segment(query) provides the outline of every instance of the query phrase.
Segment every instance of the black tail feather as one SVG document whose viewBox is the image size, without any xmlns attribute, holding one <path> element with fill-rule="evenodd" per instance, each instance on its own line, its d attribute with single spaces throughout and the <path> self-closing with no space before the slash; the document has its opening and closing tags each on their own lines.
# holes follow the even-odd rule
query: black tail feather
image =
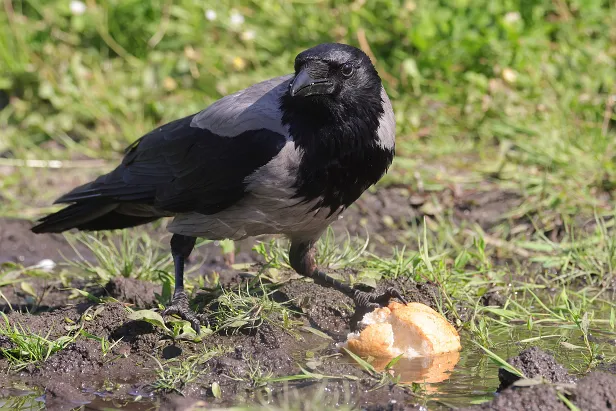
<svg viewBox="0 0 616 411">
<path fill-rule="evenodd" d="M 38 224 L 31 229 L 35 233 L 57 233 L 76 228 L 82 230 L 106 230 L 126 228 L 143 224 L 153 221 L 159 218 L 158 216 L 133 216 L 122 214 L 116 211 L 117 204 L 103 203 L 102 205 L 100 201 L 86 201 L 72 204 L 57 212 L 44 217 L 40 220 Z"/>
<path fill-rule="evenodd" d="M 90 231 L 102 230 L 119 229 L 127 228 L 148 223 L 156 220 L 160 218 L 160 216 L 133 216 L 120 213 L 114 210 L 93 220 L 75 227 L 81 230 Z"/>
<path fill-rule="evenodd" d="M 97 218 L 109 212 L 115 208 L 115 204 L 103 204 L 91 202 L 83 202 L 70 205 L 59 211 L 43 217 L 36 226 L 31 229 L 36 233 L 54 232 L 56 233 L 65 231 Z"/>
</svg>

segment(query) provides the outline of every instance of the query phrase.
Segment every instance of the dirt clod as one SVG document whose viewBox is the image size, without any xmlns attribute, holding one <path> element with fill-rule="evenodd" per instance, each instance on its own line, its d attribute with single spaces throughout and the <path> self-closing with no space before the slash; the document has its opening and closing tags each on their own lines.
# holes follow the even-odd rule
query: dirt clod
<svg viewBox="0 0 616 411">
<path fill-rule="evenodd" d="M 600 372 L 593 372 L 579 381 L 576 387 L 574 396 L 575 402 L 579 409 L 584 410 L 590 410 L 599 411 L 616 409 L 616 375 Z"/>
<path fill-rule="evenodd" d="M 564 405 L 557 395 L 557 391 L 555 387 L 547 385 L 539 385 L 526 388 L 507 389 L 497 394 L 493 400 L 487 403 L 465 409 L 469 411 L 532 411 L 569 411 L 568 407 Z"/>
<path fill-rule="evenodd" d="M 553 356 L 549 354 L 537 347 L 531 347 L 522 351 L 518 356 L 508 359 L 507 362 L 518 369 L 528 378 L 533 378 L 541 376 L 550 382 L 557 383 L 571 383 L 575 379 L 569 375 L 566 369 L 555 360 Z M 500 367 L 499 372 L 500 385 L 499 390 L 502 390 L 510 386 L 516 381 L 521 378 Z"/>
<path fill-rule="evenodd" d="M 378 283 L 376 290 L 377 294 L 383 292 L 388 288 L 392 288 L 396 289 L 406 298 L 408 302 L 418 302 L 427 305 L 434 309 L 438 309 L 438 302 L 441 296 L 441 292 L 436 284 L 430 282 L 418 283 L 407 277 L 402 277 L 395 279 L 385 280 Z"/>
<path fill-rule="evenodd" d="M 90 402 L 88 397 L 82 393 L 79 389 L 68 383 L 57 379 L 50 379 L 45 387 L 45 408 L 48 410 L 61 411 L 66 410 L 70 410 Z"/>
<path fill-rule="evenodd" d="M 341 293 L 333 289 L 326 289 L 316 284 L 302 280 L 294 280 L 289 282 L 280 288 L 281 298 L 287 301 L 291 301 L 296 307 L 296 311 L 303 312 L 312 326 L 332 336 L 345 336 L 348 331 L 348 325 L 349 319 L 352 314 L 350 310 L 353 305 L 352 300 Z M 323 304 L 324 300 L 330 302 L 327 304 Z"/>
<path fill-rule="evenodd" d="M 142 308 L 148 308 L 155 307 L 157 304 L 156 294 L 160 295 L 162 286 L 156 286 L 152 283 L 136 279 L 121 277 L 116 277 L 108 282 L 105 289 L 109 295 L 120 301 L 130 303 Z"/>
<path fill-rule="evenodd" d="M 599 365 L 598 368 L 599 370 L 610 373 L 615 374 L 616 374 L 616 362 L 612 362 L 614 363 L 603 364 Z"/>
<path fill-rule="evenodd" d="M 498 291 L 489 291 L 484 294 L 481 298 L 481 302 L 484 306 L 488 307 L 490 306 L 503 307 L 507 301 L 507 297 L 506 297 Z"/>
<path fill-rule="evenodd" d="M 0 336 L 0 349 L 9 349 L 13 348 L 13 344 L 9 338 L 5 336 Z"/>
<path fill-rule="evenodd" d="M 582 378 L 574 387 L 562 382 L 551 385 L 544 384 L 527 387 L 511 387 L 497 393 L 492 401 L 484 404 L 468 408 L 465 410 L 480 411 L 492 411 L 503 410 L 520 411 L 524 410 L 533 411 L 564 411 L 570 409 L 558 397 L 558 391 L 580 410 L 607 411 L 616 409 L 616 375 L 595 371 Z"/>
<path fill-rule="evenodd" d="M 39 371 L 51 375 L 55 374 L 80 373 L 92 373 L 98 371 L 101 366 L 100 344 L 93 341 L 78 341 L 71 344 L 48 359 Z"/>
</svg>

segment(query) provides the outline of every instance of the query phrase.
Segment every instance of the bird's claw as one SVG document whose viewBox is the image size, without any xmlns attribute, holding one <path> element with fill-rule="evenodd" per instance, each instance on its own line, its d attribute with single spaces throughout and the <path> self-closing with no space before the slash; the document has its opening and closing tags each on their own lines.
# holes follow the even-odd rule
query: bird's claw
<svg viewBox="0 0 616 411">
<path fill-rule="evenodd" d="M 389 301 L 393 298 L 399 299 L 402 303 L 407 304 L 407 301 L 397 289 L 390 287 L 381 293 L 373 292 L 369 293 L 364 291 L 356 290 L 353 298 L 357 309 L 361 309 L 364 311 L 368 311 L 388 305 Z"/>
<path fill-rule="evenodd" d="M 175 293 L 171 303 L 162 313 L 163 316 L 176 315 L 185 320 L 189 322 L 198 336 L 200 334 L 201 318 L 196 314 L 189 308 L 189 302 L 188 297 L 185 292 L 179 292 Z"/>
</svg>

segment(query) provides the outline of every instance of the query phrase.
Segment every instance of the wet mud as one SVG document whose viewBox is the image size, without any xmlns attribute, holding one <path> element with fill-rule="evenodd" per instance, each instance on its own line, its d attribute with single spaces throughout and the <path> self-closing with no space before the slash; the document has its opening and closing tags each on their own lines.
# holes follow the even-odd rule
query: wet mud
<svg viewBox="0 0 616 411">
<path fill-rule="evenodd" d="M 161 285 L 119 276 L 102 286 L 75 279 L 67 285 L 53 271 L 29 281 L 36 298 L 19 284 L 1 286 L 0 311 L 5 313 L 10 327 L 18 327 L 52 340 L 68 336 L 75 337 L 66 346 L 43 361 L 16 370 L 5 357 L 0 356 L 0 401 L 13 395 L 14 385 L 19 385 L 22 392 L 30 392 L 49 409 L 71 409 L 86 404 L 89 409 L 117 408 L 138 409 L 183 409 L 243 404 L 284 404 L 294 398 L 303 402 L 313 401 L 316 407 L 344 405 L 369 410 L 418 410 L 422 407 L 411 382 L 444 381 L 459 358 L 408 365 L 438 374 L 413 374 L 405 385 L 372 376 L 340 352 L 337 344 L 344 341 L 358 319 L 352 300 L 331 289 L 324 288 L 304 279 L 291 279 L 277 286 L 272 298 L 288 308 L 296 325 L 289 330 L 267 323 L 256 329 L 207 335 L 200 343 L 176 340 L 148 322 L 129 320 L 130 309 L 157 309 L 162 291 Z M 361 235 L 370 234 L 372 252 L 390 255 L 392 244 L 406 244 L 405 230 L 446 209 L 451 210 L 451 218 L 479 225 L 486 231 L 504 221 L 505 212 L 519 205 L 522 199 L 514 193 L 445 190 L 434 202 L 434 193 L 411 195 L 405 187 L 393 187 L 364 195 L 334 226 L 335 231 Z M 515 387 L 516 377 L 499 372 L 501 386 L 493 401 L 468 409 L 485 410 L 567 410 L 559 392 L 582 409 L 614 409 L 614 366 L 609 364 L 577 381 L 548 354 L 536 349 L 528 349 L 509 361 L 531 378 L 542 375 L 547 383 L 526 387 Z M 29 266 L 47 259 L 57 262 L 78 257 L 62 235 L 34 235 L 29 231 L 31 221 L 0 218 L 0 263 L 11 262 Z M 231 268 L 217 245 L 209 244 L 200 248 L 190 259 L 202 262 L 198 274 L 218 273 L 224 287 L 244 286 L 248 280 L 239 272 Z M 439 285 L 403 279 L 377 282 L 377 291 L 396 286 L 408 301 L 418 301 L 437 309 L 443 302 Z M 235 263 L 260 264 L 261 260 L 251 249 L 255 239 L 236 243 Z M 183 381 L 169 381 L 170 375 L 161 375 L 161 368 L 180 367 L 192 363 Z M 481 304 L 500 307 L 507 299 L 502 291 L 485 293 Z M 169 238 L 162 227 L 154 225 L 145 228 L 164 248 Z M 70 289 L 83 289 L 96 298 L 111 297 L 119 302 L 96 303 Z M 10 340 L 0 337 L 0 349 L 14 349 Z M 353 272 L 338 270 L 336 274 L 348 280 Z M 79 248 L 81 255 L 90 258 L 87 250 Z"/>
<path fill-rule="evenodd" d="M 518 355 L 507 360 L 507 362 L 523 373 L 525 377 L 531 379 L 541 377 L 551 383 L 575 383 L 575 378 L 569 374 L 565 368 L 560 364 L 556 360 L 553 356 L 537 347 L 531 347 L 524 350 Z M 499 378 L 500 384 L 499 391 L 509 387 L 521 378 L 500 367 L 499 372 Z"/>
<path fill-rule="evenodd" d="M 616 406 L 616 375 L 599 371 L 594 371 L 578 380 L 569 374 L 565 368 L 555 360 L 553 356 L 536 347 L 532 347 L 522 351 L 519 355 L 506 361 L 524 373 L 527 378 L 533 379 L 533 383 L 524 383 L 517 377 L 501 368 L 499 372 L 500 387 L 493 400 L 484 404 L 468 408 L 465 410 L 484 411 L 510 410 L 515 411 L 565 411 L 571 409 L 566 401 L 582 410 L 604 411 L 613 410 Z"/>
</svg>

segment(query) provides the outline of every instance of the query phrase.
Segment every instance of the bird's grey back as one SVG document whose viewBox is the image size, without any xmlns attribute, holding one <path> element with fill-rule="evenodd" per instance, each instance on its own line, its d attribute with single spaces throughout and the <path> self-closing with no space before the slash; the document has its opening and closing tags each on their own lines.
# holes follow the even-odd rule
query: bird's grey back
<svg viewBox="0 0 616 411">
<path fill-rule="evenodd" d="M 280 98 L 287 90 L 293 75 L 287 75 L 260 82 L 250 87 L 224 97 L 196 115 L 191 122 L 191 126 L 206 129 L 220 136 L 232 137 L 249 130 L 268 129 L 288 137 L 288 127 L 282 124 L 282 115 L 279 105 Z"/>
</svg>

